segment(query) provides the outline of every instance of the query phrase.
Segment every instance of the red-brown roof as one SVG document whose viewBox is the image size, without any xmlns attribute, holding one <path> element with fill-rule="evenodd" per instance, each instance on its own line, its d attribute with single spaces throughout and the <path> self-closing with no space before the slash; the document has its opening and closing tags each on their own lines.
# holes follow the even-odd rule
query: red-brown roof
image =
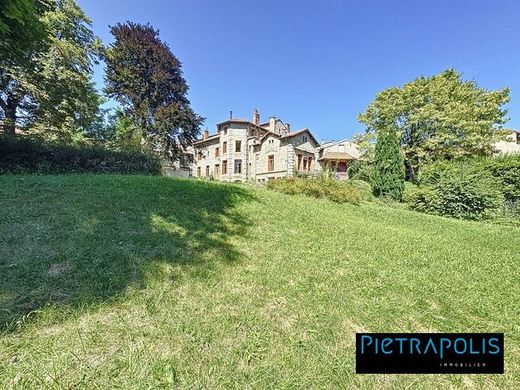
<svg viewBox="0 0 520 390">
<path fill-rule="evenodd" d="M 298 130 L 295 132 L 291 132 L 283 136 L 282 138 L 290 138 L 298 135 L 302 133 L 307 132 L 317 145 L 319 145 L 319 143 L 308 128 L 305 128 Z"/>
<path fill-rule="evenodd" d="M 355 158 L 349 154 L 345 152 L 328 152 L 318 160 L 355 160 Z"/>
<path fill-rule="evenodd" d="M 219 138 L 220 135 L 218 134 L 214 134 L 205 139 L 200 139 L 193 142 L 193 144 L 201 143 L 207 141 L 213 140 L 217 138 Z"/>
</svg>

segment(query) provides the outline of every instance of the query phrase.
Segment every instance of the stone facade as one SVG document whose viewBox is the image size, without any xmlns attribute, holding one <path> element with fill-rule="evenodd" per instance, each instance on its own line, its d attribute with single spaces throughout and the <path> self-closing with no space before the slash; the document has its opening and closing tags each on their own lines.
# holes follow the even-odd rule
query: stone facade
<svg viewBox="0 0 520 390">
<path fill-rule="evenodd" d="M 243 182 L 247 181 L 262 182 L 269 180 L 293 175 L 297 173 L 314 175 L 322 171 L 326 163 L 330 166 L 328 150 L 334 147 L 339 147 L 337 142 L 320 145 L 312 134 L 309 129 L 302 129 L 291 133 L 290 125 L 274 117 L 270 117 L 268 122 L 260 123 L 260 115 L 255 111 L 252 122 L 241 119 L 233 119 L 217 124 L 217 133 L 211 136 L 206 129 L 203 138 L 194 143 L 194 157 L 193 176 L 198 177 L 233 182 Z M 351 155 L 337 153 L 333 156 L 335 165 L 345 157 L 352 159 L 359 158 L 359 153 L 354 144 L 346 140 Z"/>
<path fill-rule="evenodd" d="M 166 176 L 186 177 L 190 177 L 193 175 L 194 153 L 194 148 L 190 146 L 183 149 L 179 157 L 174 159 L 166 159 L 163 163 L 163 171 Z"/>
</svg>

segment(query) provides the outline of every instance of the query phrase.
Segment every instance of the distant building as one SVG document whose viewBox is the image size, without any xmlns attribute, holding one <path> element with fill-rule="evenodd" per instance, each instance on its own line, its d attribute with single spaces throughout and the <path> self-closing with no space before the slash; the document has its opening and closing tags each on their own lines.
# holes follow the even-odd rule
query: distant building
<svg viewBox="0 0 520 390">
<path fill-rule="evenodd" d="M 182 150 L 179 156 L 174 158 L 169 159 L 165 159 L 163 166 L 164 175 L 168 176 L 191 177 L 193 173 L 194 155 L 194 149 L 191 145 Z"/>
<path fill-rule="evenodd" d="M 512 154 L 520 153 L 520 130 L 509 130 L 511 134 L 508 134 L 507 140 L 498 142 L 493 145 L 495 155 L 499 155 Z"/>
<path fill-rule="evenodd" d="M 261 123 L 259 113 L 255 110 L 252 121 L 234 118 L 217 124 L 217 133 L 211 136 L 206 129 L 203 138 L 194 143 L 194 159 L 193 176 L 233 182 L 238 181 L 242 182 L 249 181 L 262 182 L 272 179 L 280 178 L 300 173 L 312 175 L 317 174 L 327 167 L 340 179 L 346 178 L 348 166 L 352 160 L 359 159 L 360 155 L 357 145 L 347 140 L 331 142 L 320 145 L 309 129 L 305 128 L 292 132 L 289 124 L 275 117 L 270 117 L 268 122 Z"/>
</svg>

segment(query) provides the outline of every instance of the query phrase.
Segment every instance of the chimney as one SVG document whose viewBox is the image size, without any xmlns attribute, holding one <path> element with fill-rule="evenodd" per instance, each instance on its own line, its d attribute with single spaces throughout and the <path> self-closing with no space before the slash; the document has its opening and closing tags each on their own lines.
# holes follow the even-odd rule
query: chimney
<svg viewBox="0 0 520 390">
<path fill-rule="evenodd" d="M 207 139 L 209 136 L 209 132 L 206 128 L 206 130 L 204 130 L 203 137 L 203 139 Z"/>
<path fill-rule="evenodd" d="M 229 118 L 230 120 L 233 119 L 233 113 L 231 110 L 229 113 Z"/>
<path fill-rule="evenodd" d="M 269 117 L 269 129 L 271 132 L 275 132 L 275 124 L 276 118 L 274 117 Z"/>
<path fill-rule="evenodd" d="M 287 123 L 286 126 L 287 133 L 290 133 L 290 123 Z"/>
<path fill-rule="evenodd" d="M 256 125 L 260 125 L 260 115 L 257 109 L 255 109 L 253 115 L 253 123 Z"/>
</svg>

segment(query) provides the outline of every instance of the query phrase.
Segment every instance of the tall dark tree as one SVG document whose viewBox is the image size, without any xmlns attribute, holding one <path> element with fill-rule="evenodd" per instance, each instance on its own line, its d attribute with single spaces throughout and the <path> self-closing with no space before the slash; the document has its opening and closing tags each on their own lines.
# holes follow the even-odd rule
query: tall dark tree
<svg viewBox="0 0 520 390">
<path fill-rule="evenodd" d="M 115 40 L 106 52 L 106 84 L 105 91 L 108 96 L 116 99 L 122 106 L 127 116 L 133 120 L 135 126 L 141 130 L 141 142 L 142 146 L 167 156 L 176 156 L 181 149 L 191 144 L 198 135 L 204 119 L 194 112 L 187 97 L 188 86 L 183 76 L 181 64 L 168 47 L 159 37 L 159 32 L 149 25 L 129 22 L 113 26 L 111 30 Z"/>
<path fill-rule="evenodd" d="M 404 161 L 400 146 L 399 140 L 395 128 L 390 127 L 378 133 L 375 151 L 372 178 L 372 187 L 375 196 L 389 198 L 400 201 L 404 191 L 405 174 Z"/>
</svg>

